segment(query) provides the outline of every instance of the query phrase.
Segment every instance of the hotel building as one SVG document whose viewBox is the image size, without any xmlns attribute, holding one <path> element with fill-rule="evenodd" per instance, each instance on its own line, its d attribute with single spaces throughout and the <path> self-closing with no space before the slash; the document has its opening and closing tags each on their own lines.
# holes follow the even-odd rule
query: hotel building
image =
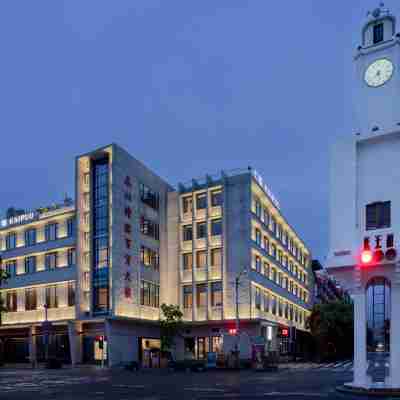
<svg viewBox="0 0 400 400">
<path fill-rule="evenodd" d="M 284 217 L 277 201 L 257 173 L 251 169 L 220 174 L 180 185 L 175 189 L 118 146 L 113 144 L 76 158 L 76 203 L 10 215 L 0 225 L 0 253 L 3 267 L 12 276 L 1 286 L 0 293 L 8 311 L 3 314 L 0 334 L 6 361 L 39 361 L 44 359 L 46 351 L 73 364 L 98 361 L 104 357 L 110 366 L 136 360 L 147 366 L 156 366 L 158 362 L 160 303 L 178 304 L 184 314 L 185 326 L 183 338 L 177 340 L 177 358 L 205 358 L 208 351 L 221 351 L 225 336 L 235 333 L 237 315 L 241 332 L 251 339 L 263 337 L 268 348 L 285 354 L 289 347 L 289 338 L 281 337 L 281 329 L 295 327 L 299 333 L 306 330 L 305 322 L 311 307 L 311 280 L 310 251 Z"/>
</svg>

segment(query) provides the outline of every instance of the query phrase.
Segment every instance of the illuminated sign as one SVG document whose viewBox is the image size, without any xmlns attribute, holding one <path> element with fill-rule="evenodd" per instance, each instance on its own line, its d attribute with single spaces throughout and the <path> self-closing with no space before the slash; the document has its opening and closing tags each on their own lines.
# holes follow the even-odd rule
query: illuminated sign
<svg viewBox="0 0 400 400">
<path fill-rule="evenodd" d="M 289 335 L 289 330 L 287 328 L 283 328 L 281 332 L 282 336 L 284 337 L 288 337 Z"/>
<path fill-rule="evenodd" d="M 2 228 L 14 225 L 17 225 L 32 221 L 38 217 L 38 213 L 36 212 L 30 212 L 28 213 L 8 218 L 1 220 L 0 225 Z"/>
<path fill-rule="evenodd" d="M 280 210 L 280 204 L 278 200 L 268 186 L 264 183 L 263 178 L 259 175 L 257 171 L 253 170 L 253 175 L 257 182 L 262 188 L 268 196 L 274 205 Z"/>
<path fill-rule="evenodd" d="M 233 336 L 237 334 L 237 329 L 233 328 L 232 328 L 228 330 L 229 334 Z"/>
</svg>

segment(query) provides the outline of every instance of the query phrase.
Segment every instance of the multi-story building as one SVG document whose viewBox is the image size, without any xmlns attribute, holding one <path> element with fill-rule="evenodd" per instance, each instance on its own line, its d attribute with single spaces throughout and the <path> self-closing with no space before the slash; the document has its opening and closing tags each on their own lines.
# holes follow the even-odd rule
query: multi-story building
<svg viewBox="0 0 400 400">
<path fill-rule="evenodd" d="M 47 332 L 51 332 L 52 352 L 73 363 L 86 362 L 107 358 L 109 366 L 138 359 L 148 365 L 157 363 L 156 349 L 160 348 L 159 329 L 160 303 L 179 304 L 184 314 L 185 326 L 184 339 L 176 341 L 178 357 L 204 358 L 207 352 L 221 350 L 224 335 L 236 334 L 237 319 L 241 330 L 249 337 L 265 337 L 270 348 L 287 351 L 288 344 L 280 335 L 280 329 L 294 327 L 305 332 L 305 322 L 311 306 L 310 281 L 310 251 L 284 217 L 277 201 L 256 172 L 251 169 L 213 176 L 179 185 L 177 191 L 118 146 L 114 144 L 76 158 L 76 206 L 59 207 L 48 211 L 40 210 L 8 219 L 0 230 L 3 266 L 12 276 L 0 290 L 8 309 L 0 329 L 0 337 L 7 341 L 6 352 L 13 355 L 12 346 L 18 349 L 18 354 L 32 360 L 43 359 L 46 348 Z"/>
</svg>

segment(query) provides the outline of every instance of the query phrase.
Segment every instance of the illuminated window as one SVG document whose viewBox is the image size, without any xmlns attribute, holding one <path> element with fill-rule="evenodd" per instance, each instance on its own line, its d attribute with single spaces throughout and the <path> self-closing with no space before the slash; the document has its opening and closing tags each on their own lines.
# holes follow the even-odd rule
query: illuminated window
<svg viewBox="0 0 400 400">
<path fill-rule="evenodd" d="M 52 224 L 47 224 L 45 227 L 45 237 L 46 241 L 50 241 L 55 240 L 58 238 L 58 223 L 50 223 Z"/>
<path fill-rule="evenodd" d="M 16 234 L 15 232 L 11 232 L 6 235 L 6 248 L 7 250 L 16 248 Z"/>
<path fill-rule="evenodd" d="M 48 308 L 57 308 L 58 306 L 57 288 L 56 284 L 45 288 L 46 304 Z"/>
<path fill-rule="evenodd" d="M 183 289 L 183 302 L 184 308 L 192 308 L 193 304 L 193 290 L 191 285 L 189 286 L 184 286 Z"/>
<path fill-rule="evenodd" d="M 186 270 L 192 270 L 193 266 L 193 257 L 192 253 L 186 253 L 182 255 L 183 263 L 183 269 Z"/>
<path fill-rule="evenodd" d="M 25 246 L 31 246 L 36 244 L 36 229 L 32 228 L 25 231 L 24 235 L 25 237 Z"/>
<path fill-rule="evenodd" d="M 49 253 L 45 254 L 45 267 L 48 271 L 49 270 L 57 268 L 57 259 L 58 257 L 57 252 L 51 252 L 53 253 Z"/>
<path fill-rule="evenodd" d="M 202 209 L 206 209 L 207 207 L 207 194 L 205 193 L 201 193 L 196 196 L 196 206 L 198 210 Z"/>
<path fill-rule="evenodd" d="M 206 307 L 207 305 L 207 284 L 198 284 L 196 288 L 197 300 L 197 307 Z"/>
<path fill-rule="evenodd" d="M 151 249 L 144 246 L 141 246 L 141 262 L 143 265 L 151 267 L 157 270 L 159 269 L 159 256 L 157 251 Z"/>
<path fill-rule="evenodd" d="M 257 245 L 261 246 L 261 231 L 257 228 L 255 228 L 255 240 L 257 244 Z"/>
<path fill-rule="evenodd" d="M 218 190 L 219 191 L 212 191 L 211 194 L 211 206 L 214 207 L 221 206 L 222 204 L 222 191 Z"/>
<path fill-rule="evenodd" d="M 218 266 L 222 265 L 222 249 L 220 248 L 216 248 L 211 250 L 211 265 L 214 266 Z"/>
<path fill-rule="evenodd" d="M 30 289 L 25 289 L 25 310 L 29 311 L 30 310 L 36 310 L 37 306 L 37 294 L 36 289 L 32 288 Z"/>
<path fill-rule="evenodd" d="M 207 264 L 207 255 L 206 251 L 202 251 L 197 251 L 196 254 L 196 267 L 199 268 L 206 268 Z"/>
<path fill-rule="evenodd" d="M 211 285 L 211 304 L 213 307 L 217 307 L 222 306 L 223 299 L 222 294 L 223 294 L 222 287 L 222 282 L 212 282 Z"/>
<path fill-rule="evenodd" d="M 15 291 L 8 291 L 6 294 L 6 307 L 8 312 L 16 312 L 17 310 L 17 292 Z"/>
<path fill-rule="evenodd" d="M 25 258 L 24 263 L 25 269 L 25 273 L 32 273 L 36 271 L 36 256 L 29 256 Z"/>
<path fill-rule="evenodd" d="M 205 238 L 207 235 L 207 226 L 206 222 L 201 222 L 197 223 L 197 237 L 198 239 Z"/>
<path fill-rule="evenodd" d="M 187 196 L 189 197 L 183 197 L 182 200 L 182 204 L 183 212 L 184 214 L 191 213 L 192 213 L 193 209 L 193 200 L 192 196 Z"/>
<path fill-rule="evenodd" d="M 186 225 L 184 226 L 183 227 L 183 241 L 192 241 L 193 237 L 193 230 L 192 225 Z"/>
</svg>

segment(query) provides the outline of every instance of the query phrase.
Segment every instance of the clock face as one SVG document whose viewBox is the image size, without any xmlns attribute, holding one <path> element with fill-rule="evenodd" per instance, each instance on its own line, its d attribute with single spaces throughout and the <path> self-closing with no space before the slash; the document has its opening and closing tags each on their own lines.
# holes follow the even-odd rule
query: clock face
<svg viewBox="0 0 400 400">
<path fill-rule="evenodd" d="M 372 63 L 367 69 L 365 73 L 365 80 L 367 84 L 371 87 L 379 87 L 383 85 L 390 80 L 394 72 L 394 65 L 390 60 L 386 59 L 379 59 Z"/>
</svg>

